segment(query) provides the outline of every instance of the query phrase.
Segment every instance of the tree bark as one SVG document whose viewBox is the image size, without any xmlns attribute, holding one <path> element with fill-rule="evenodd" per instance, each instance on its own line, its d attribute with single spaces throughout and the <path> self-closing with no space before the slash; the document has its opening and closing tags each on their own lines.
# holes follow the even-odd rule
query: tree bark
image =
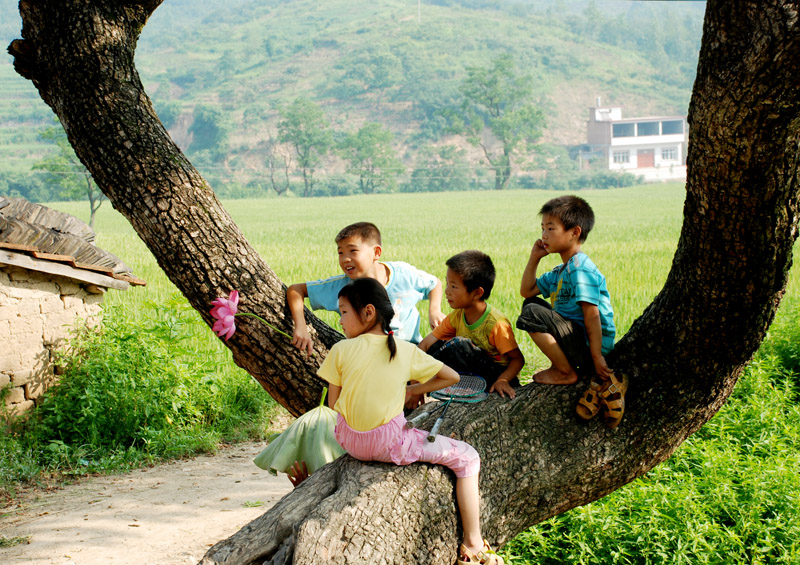
<svg viewBox="0 0 800 565">
<path fill-rule="evenodd" d="M 476 410 L 453 404 L 441 432 L 470 441 L 481 454 L 482 517 L 485 536 L 498 545 L 535 523 L 608 494 L 660 463 L 719 409 L 762 340 L 784 292 L 798 221 L 798 158 L 800 143 L 800 32 L 797 1 L 759 0 L 732 2 L 709 0 L 697 78 L 690 108 L 691 130 L 684 226 L 666 286 L 619 343 L 608 361 L 631 380 L 625 417 L 619 429 L 608 431 L 598 419 L 584 424 L 572 416 L 581 387 L 526 386 L 511 403 L 493 395 Z M 35 83 L 43 99 L 57 112 L 77 153 L 114 206 L 126 216 L 172 280 L 209 323 L 209 301 L 235 288 L 242 292 L 242 309 L 258 313 L 288 332 L 292 321 L 284 305 L 283 285 L 254 252 L 201 177 L 171 141 L 154 114 L 132 62 L 138 33 L 160 1 L 22 1 L 23 37 L 10 46 L 17 70 Z M 453 563 L 460 535 L 451 474 L 443 468 L 422 464 L 402 468 L 381 464 L 362 464 L 346 456 L 319 471 L 260 518 L 209 550 L 203 563 Z M 309 315 L 319 335 L 314 359 L 306 359 L 266 327 L 245 320 L 229 343 L 237 363 L 250 371 L 277 400 L 297 415 L 316 404 L 320 385 L 313 370 L 338 335 Z"/>
<path fill-rule="evenodd" d="M 275 326 L 291 334 L 291 317 L 285 307 L 285 286 L 256 253 L 219 202 L 210 187 L 172 141 L 159 121 L 141 84 L 133 59 L 138 34 L 161 0 L 117 2 L 22 0 L 19 6 L 23 21 L 22 40 L 15 40 L 9 48 L 17 71 L 34 82 L 42 98 L 58 115 L 77 154 L 113 206 L 127 218 L 166 274 L 210 325 L 210 301 L 235 289 L 240 290 L 240 310 L 259 314 Z M 274 398 L 296 416 L 316 406 L 323 385 L 315 375 L 319 360 L 342 335 L 309 314 L 310 323 L 318 335 L 314 358 L 307 358 L 289 345 L 285 338 L 251 318 L 237 318 L 239 329 L 228 342 L 235 362 L 252 374 Z"/>
</svg>

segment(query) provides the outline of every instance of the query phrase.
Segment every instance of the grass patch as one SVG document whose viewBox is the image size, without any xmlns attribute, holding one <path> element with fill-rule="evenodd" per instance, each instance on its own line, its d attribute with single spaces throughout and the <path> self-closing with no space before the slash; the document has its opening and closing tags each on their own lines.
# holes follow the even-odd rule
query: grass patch
<svg viewBox="0 0 800 565">
<path fill-rule="evenodd" d="M 0 536 L 0 548 L 8 548 L 23 544 L 30 544 L 30 536 L 22 536 L 10 537 Z"/>
<path fill-rule="evenodd" d="M 800 410 L 797 405 L 797 374 L 794 362 L 800 352 L 800 341 L 794 339 L 796 322 L 800 309 L 794 304 L 786 304 L 766 341 L 738 383 L 734 392 L 720 412 L 678 448 L 672 457 L 638 480 L 591 504 L 580 507 L 546 521 L 520 534 L 505 547 L 507 561 L 518 565 L 574 563 L 609 564 L 795 564 L 800 562 L 800 470 Z"/>
<path fill-rule="evenodd" d="M 250 376 L 228 363 L 220 356 L 210 357 L 197 350 L 191 332 L 184 329 L 195 324 L 197 315 L 183 300 L 177 298 L 165 304 L 152 305 L 148 311 L 138 313 L 136 322 L 123 307 L 108 307 L 99 328 L 78 332 L 70 342 L 69 352 L 59 360 L 65 371 L 59 383 L 48 391 L 41 403 L 24 419 L 14 421 L 0 432 L 0 466 L 5 470 L 0 479 L 0 496 L 13 497 L 15 485 L 49 478 L 64 479 L 70 476 L 121 471 L 162 460 L 215 451 L 220 443 L 268 437 L 270 421 L 277 411 L 277 405 Z"/>
</svg>

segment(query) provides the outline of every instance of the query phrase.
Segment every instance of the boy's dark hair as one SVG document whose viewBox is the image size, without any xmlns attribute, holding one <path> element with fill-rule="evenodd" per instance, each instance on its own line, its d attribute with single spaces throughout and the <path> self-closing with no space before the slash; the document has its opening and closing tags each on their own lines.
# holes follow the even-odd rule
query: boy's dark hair
<svg viewBox="0 0 800 565">
<path fill-rule="evenodd" d="M 453 256 L 446 261 L 446 266 L 461 277 L 468 292 L 470 292 L 480 287 L 485 291 L 480 299 L 487 300 L 492 291 L 496 275 L 495 269 L 491 258 L 486 254 L 477 250 L 468 250 Z"/>
<path fill-rule="evenodd" d="M 361 238 L 365 242 L 375 243 L 382 246 L 380 230 L 372 223 L 368 222 L 358 222 L 347 226 L 340 231 L 335 238 L 335 242 L 338 243 L 343 239 L 356 236 Z"/>
<path fill-rule="evenodd" d="M 567 231 L 577 226 L 581 228 L 581 233 L 579 240 L 581 243 L 585 241 L 594 224 L 595 219 L 593 210 L 585 200 L 579 197 L 570 195 L 565 195 L 550 200 L 544 204 L 539 212 L 540 216 L 548 215 L 557 218 L 563 225 Z"/>
<path fill-rule="evenodd" d="M 388 334 L 387 344 L 390 354 L 390 361 L 394 358 L 397 348 L 390 324 L 394 314 L 394 309 L 384 286 L 375 279 L 366 277 L 352 280 L 339 291 L 338 297 L 346 299 L 359 316 L 368 304 L 372 304 L 375 308 L 377 321 L 384 332 Z"/>
</svg>

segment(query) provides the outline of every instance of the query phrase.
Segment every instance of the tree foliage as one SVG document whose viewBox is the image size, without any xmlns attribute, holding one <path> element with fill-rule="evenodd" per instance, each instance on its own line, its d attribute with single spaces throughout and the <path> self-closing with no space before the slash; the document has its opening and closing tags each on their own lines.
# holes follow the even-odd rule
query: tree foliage
<svg viewBox="0 0 800 565">
<path fill-rule="evenodd" d="M 357 176 L 361 193 L 372 193 L 384 188 L 391 190 L 395 187 L 397 177 L 403 170 L 402 162 L 398 159 L 392 146 L 393 136 L 391 132 L 379 123 L 366 123 L 354 133 L 349 134 L 344 138 L 339 147 L 339 151 L 349 164 L 348 172 Z"/>
<path fill-rule="evenodd" d="M 222 122 L 222 114 L 218 108 L 205 104 L 201 104 L 194 108 L 192 124 L 189 129 L 192 139 L 188 149 L 192 153 L 208 152 L 215 161 L 226 151 L 227 131 Z"/>
<path fill-rule="evenodd" d="M 344 70 L 340 80 L 341 87 L 340 92 L 346 96 L 358 96 L 371 95 L 375 101 L 375 106 L 379 106 L 386 92 L 403 84 L 405 80 L 403 62 L 399 56 L 382 46 L 378 48 L 370 48 L 363 52 L 358 53 L 338 66 Z"/>
<path fill-rule="evenodd" d="M 418 165 L 412 172 L 410 181 L 404 190 L 408 192 L 441 192 L 455 190 L 465 190 L 472 187 L 475 181 L 470 164 L 465 155 L 464 150 L 452 145 L 444 145 L 440 147 L 428 146 L 419 150 Z"/>
<path fill-rule="evenodd" d="M 502 189 L 507 187 L 512 175 L 513 160 L 518 149 L 529 149 L 542 135 L 545 122 L 543 113 L 531 101 L 531 76 L 518 74 L 513 58 L 507 54 L 497 57 L 489 67 L 467 67 L 467 76 L 461 85 L 463 121 L 460 125 L 470 143 L 481 148 L 485 159 L 495 174 L 495 189 Z M 487 139 L 487 132 L 495 139 Z"/>
<path fill-rule="evenodd" d="M 304 196 L 311 196 L 313 192 L 315 169 L 329 152 L 333 143 L 333 138 L 328 120 L 320 106 L 311 100 L 304 98 L 297 98 L 289 106 L 282 108 L 280 112 L 281 120 L 278 126 L 279 138 L 281 142 L 290 144 L 295 150 L 297 157 L 297 163 L 302 172 L 304 185 Z"/>
</svg>

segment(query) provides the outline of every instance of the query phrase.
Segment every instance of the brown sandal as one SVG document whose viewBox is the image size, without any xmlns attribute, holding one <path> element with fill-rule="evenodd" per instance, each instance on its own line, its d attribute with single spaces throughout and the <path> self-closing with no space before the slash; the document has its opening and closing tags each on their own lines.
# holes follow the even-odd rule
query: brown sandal
<svg viewBox="0 0 800 565">
<path fill-rule="evenodd" d="M 625 396 L 629 382 L 627 375 L 623 375 L 622 381 L 618 380 L 612 372 L 608 385 L 599 393 L 600 399 L 603 409 L 604 421 L 607 428 L 612 429 L 617 427 L 621 421 L 624 414 L 625 404 Z"/>
<path fill-rule="evenodd" d="M 484 539 L 483 547 L 479 552 L 475 553 L 469 550 L 466 546 L 462 544 L 459 551 L 459 557 L 457 560 L 457 565 L 481 564 L 492 565 L 504 565 L 504 560 L 492 550 L 487 541 Z"/>
<path fill-rule="evenodd" d="M 601 384 L 593 380 L 592 379 L 589 386 L 580 398 L 576 407 L 577 415 L 582 419 L 587 421 L 593 419 L 599 412 L 601 407 L 599 394 L 602 389 Z"/>
</svg>

